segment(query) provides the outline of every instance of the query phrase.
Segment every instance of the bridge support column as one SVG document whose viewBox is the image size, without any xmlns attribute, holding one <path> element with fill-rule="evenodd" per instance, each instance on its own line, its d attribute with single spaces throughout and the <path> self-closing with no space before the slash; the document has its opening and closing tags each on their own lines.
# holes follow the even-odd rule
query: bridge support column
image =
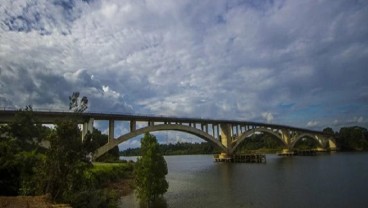
<svg viewBox="0 0 368 208">
<path fill-rule="evenodd" d="M 132 132 L 136 130 L 136 121 L 132 120 L 130 122 L 130 132 Z"/>
<path fill-rule="evenodd" d="M 228 158 L 231 157 L 232 141 L 231 135 L 231 131 L 232 125 L 230 124 L 220 124 L 220 128 L 221 132 L 220 131 L 221 138 L 221 142 L 226 148 L 227 149 L 226 152 L 220 154 L 220 157 L 224 158 Z"/>
<path fill-rule="evenodd" d="M 328 149 L 331 151 L 336 151 L 337 149 L 336 143 L 331 139 L 328 139 Z"/>
<path fill-rule="evenodd" d="M 110 143 L 114 138 L 114 120 L 109 120 L 109 130 L 108 139 L 108 143 Z"/>
<path fill-rule="evenodd" d="M 291 136 L 289 132 L 290 131 L 283 129 L 285 130 L 281 130 L 281 137 L 283 142 L 287 147 L 288 148 L 284 148 L 282 151 L 283 154 L 293 154 L 291 138 Z"/>
<path fill-rule="evenodd" d="M 82 140 L 83 142 L 85 137 L 88 132 L 92 133 L 93 131 L 93 125 L 94 119 L 92 118 L 90 118 L 87 122 L 83 123 L 82 134 Z"/>
</svg>

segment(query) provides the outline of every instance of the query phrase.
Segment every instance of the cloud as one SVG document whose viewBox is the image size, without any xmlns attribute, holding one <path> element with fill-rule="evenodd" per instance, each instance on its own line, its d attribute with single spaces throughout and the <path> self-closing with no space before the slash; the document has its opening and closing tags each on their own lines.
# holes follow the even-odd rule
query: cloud
<svg viewBox="0 0 368 208">
<path fill-rule="evenodd" d="M 363 1 L 260 1 L 206 1 L 196 2 L 188 0 L 176 1 L 134 1 L 130 0 L 90 1 L 38 1 L 16 0 L 3 2 L 0 7 L 0 106 L 21 107 L 31 104 L 36 108 L 68 109 L 68 95 L 77 90 L 90 101 L 89 111 L 118 112 L 194 117 L 236 119 L 283 124 L 304 127 L 306 122 L 310 128 L 350 123 L 345 119 L 357 117 L 356 124 L 367 126 L 365 119 L 368 114 L 367 99 L 368 27 L 363 27 L 368 19 L 368 3 Z"/>
<path fill-rule="evenodd" d="M 307 127 L 312 128 L 316 127 L 317 125 L 318 127 L 319 121 L 312 120 L 314 121 L 310 121 L 307 123 Z"/>
<path fill-rule="evenodd" d="M 274 117 L 273 117 L 272 113 L 268 112 L 264 112 L 263 111 L 262 116 L 266 121 L 267 123 L 271 123 Z"/>
</svg>

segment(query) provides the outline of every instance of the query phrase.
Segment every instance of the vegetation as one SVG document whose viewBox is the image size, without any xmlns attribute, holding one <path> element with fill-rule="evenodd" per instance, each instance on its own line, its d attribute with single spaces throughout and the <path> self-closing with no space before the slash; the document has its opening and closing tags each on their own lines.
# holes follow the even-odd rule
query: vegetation
<svg viewBox="0 0 368 208">
<path fill-rule="evenodd" d="M 245 140 L 237 147 L 236 152 L 237 153 L 263 152 L 268 153 L 276 152 L 280 151 L 283 147 L 283 145 L 281 141 L 268 134 L 254 134 Z"/>
<path fill-rule="evenodd" d="M 128 177 L 133 170 L 133 165 L 127 163 L 123 165 L 117 164 L 112 165 L 96 166 L 90 163 L 86 156 L 100 145 L 100 141 L 103 137 L 97 133 L 87 135 L 84 141 L 81 140 L 81 133 L 76 122 L 70 121 L 71 120 L 59 122 L 54 129 L 47 128 L 37 124 L 32 114 L 32 109 L 28 108 L 18 112 L 13 122 L 8 125 L 0 126 L 0 195 L 6 196 L 25 195 L 39 195 L 48 194 L 54 202 L 68 203 L 75 207 L 102 207 L 113 206 L 117 199 L 115 192 L 105 186 L 107 184 L 121 178 Z M 49 146 L 48 150 L 41 146 L 48 140 Z"/>
<path fill-rule="evenodd" d="M 135 170 L 135 179 L 136 189 L 138 196 L 141 201 L 146 202 L 148 206 L 166 192 L 168 188 L 168 183 L 165 178 L 168 172 L 166 161 L 162 155 L 159 150 L 159 145 L 157 142 L 156 137 L 148 133 L 146 133 L 141 141 L 141 149 L 142 157 L 138 159 L 136 163 Z"/>
<path fill-rule="evenodd" d="M 71 198 L 75 192 L 81 191 L 85 188 L 85 184 L 82 183 L 84 178 L 84 173 L 91 165 L 85 156 L 92 150 L 87 149 L 88 143 L 92 140 L 88 139 L 83 143 L 81 140 L 81 134 L 77 124 L 71 121 L 64 121 L 57 124 L 56 129 L 49 135 L 50 147 L 47 151 L 44 159 L 41 164 L 38 172 L 39 176 L 39 192 L 44 193 L 49 193 L 54 201 L 62 202 L 66 201 L 71 203 Z"/>
<path fill-rule="evenodd" d="M 142 155 L 135 166 L 129 163 L 115 163 L 111 164 L 101 163 L 92 164 L 85 156 L 107 142 L 108 137 L 96 129 L 85 137 L 85 141 L 81 141 L 81 133 L 76 122 L 70 121 L 59 122 L 54 129 L 48 128 L 41 125 L 35 120 L 31 108 L 27 107 L 17 113 L 12 123 L 0 126 L 0 195 L 6 196 L 13 195 L 34 195 L 49 194 L 54 201 L 70 204 L 74 207 L 99 207 L 114 206 L 118 195 L 109 188 L 109 184 L 122 178 L 130 178 L 135 167 L 135 181 L 139 198 L 150 203 L 159 198 L 168 190 L 168 184 L 165 178 L 167 171 L 167 166 L 162 154 L 214 154 L 221 151 L 209 143 L 198 143 L 158 144 L 156 138 L 147 133 L 142 140 L 142 148 L 123 150 L 122 155 Z M 344 151 L 368 150 L 368 132 L 366 128 L 354 126 L 341 128 L 339 132 L 335 132 L 330 128 L 323 129 L 325 133 L 335 137 L 338 148 Z M 268 134 L 254 134 L 238 146 L 237 153 L 253 151 L 276 152 L 283 148 L 282 142 Z M 101 161 L 119 161 L 119 152 L 117 146 L 98 160 Z M 296 148 L 305 149 L 316 147 L 316 141 L 309 139 L 302 139 L 297 143 Z M 49 149 L 44 148 L 46 140 L 49 144 Z"/>
<path fill-rule="evenodd" d="M 88 135 L 87 138 L 91 138 L 93 141 L 93 148 L 96 149 L 101 146 L 105 145 L 108 140 L 108 135 L 100 133 L 102 132 L 94 127 L 92 134 Z M 98 162 L 110 162 L 108 163 L 115 162 L 119 162 L 119 150 L 118 145 L 103 155 L 98 158 L 97 159 Z"/>
<path fill-rule="evenodd" d="M 190 155 L 197 154 L 215 154 L 220 152 L 220 149 L 211 144 L 207 142 L 202 142 L 204 143 L 187 143 L 165 144 L 159 144 L 159 148 L 160 152 L 164 155 L 187 155 L 192 154 Z M 129 148 L 125 150 L 120 152 L 120 155 L 125 156 L 136 156 L 141 155 L 141 149 L 139 148 Z"/>
<path fill-rule="evenodd" d="M 339 132 L 334 132 L 332 128 L 325 128 L 323 132 L 336 138 L 337 147 L 342 151 L 359 151 L 368 150 L 368 131 L 364 128 L 355 126 L 353 127 L 342 127 Z M 281 141 L 273 136 L 266 133 L 260 133 L 258 134 L 254 134 L 241 143 L 236 150 L 236 153 L 251 153 L 255 152 L 272 153 L 281 151 L 284 147 Z M 188 143 L 166 144 L 160 144 L 159 146 L 161 154 L 168 155 L 178 155 L 201 154 L 216 154 L 220 152 L 220 149 L 207 142 L 201 143 Z M 296 143 L 295 148 L 300 150 L 309 149 L 313 149 L 317 147 L 317 142 L 314 140 L 309 138 L 305 138 L 300 140 Z M 140 148 L 129 148 L 120 152 L 120 155 L 125 156 L 134 156 L 141 155 L 141 151 Z"/>
<path fill-rule="evenodd" d="M 337 132 L 332 136 L 335 136 L 337 145 L 338 147 L 341 151 L 357 151 L 368 150 L 368 132 L 366 128 L 358 127 L 359 126 L 355 126 L 351 127 L 345 127 L 341 128 L 339 132 Z"/>
<path fill-rule="evenodd" d="M 6 126 L 1 126 L 0 131 L 0 195 L 10 196 L 11 195 L 30 194 L 34 193 L 34 181 L 30 180 L 36 172 L 34 165 L 41 161 L 43 156 L 44 148 L 38 145 L 38 141 L 45 137 L 48 131 L 40 125 L 34 125 L 33 115 L 31 109 L 27 107 L 25 110 L 20 110 L 18 114 L 15 117 L 13 122 Z"/>
</svg>

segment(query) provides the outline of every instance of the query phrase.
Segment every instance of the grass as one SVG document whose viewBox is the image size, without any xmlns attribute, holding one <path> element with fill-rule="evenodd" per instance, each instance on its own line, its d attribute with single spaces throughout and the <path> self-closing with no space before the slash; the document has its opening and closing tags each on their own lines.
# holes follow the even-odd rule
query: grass
<svg viewBox="0 0 368 208">
<path fill-rule="evenodd" d="M 94 162 L 93 164 L 93 168 L 90 170 L 88 174 L 91 179 L 99 186 L 113 182 L 123 179 L 131 178 L 133 174 L 134 164 L 132 163 L 119 163 L 110 163 Z"/>
</svg>

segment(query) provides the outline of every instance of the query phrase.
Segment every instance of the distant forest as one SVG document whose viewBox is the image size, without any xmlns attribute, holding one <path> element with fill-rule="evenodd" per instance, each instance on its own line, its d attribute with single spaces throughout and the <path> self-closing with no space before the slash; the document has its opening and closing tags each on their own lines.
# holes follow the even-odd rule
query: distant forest
<svg viewBox="0 0 368 208">
<path fill-rule="evenodd" d="M 166 144 L 160 144 L 160 150 L 162 154 L 167 155 L 176 155 L 197 154 L 215 154 L 220 152 L 220 149 L 210 144 L 210 143 L 205 142 L 203 143 L 186 143 Z M 122 156 L 136 156 L 140 155 L 140 148 L 129 148 L 125 150 L 120 152 L 121 157 Z"/>
<path fill-rule="evenodd" d="M 363 151 L 368 150 L 368 132 L 366 128 L 356 126 L 352 127 L 342 127 L 339 132 L 335 132 L 330 128 L 325 128 L 323 131 L 334 136 L 336 139 L 337 146 L 340 151 Z M 274 153 L 283 149 L 282 143 L 271 135 L 262 133 L 260 134 L 255 134 L 242 142 L 237 148 L 236 153 L 248 153 L 253 152 Z M 199 154 L 217 154 L 221 152 L 219 148 L 207 142 L 201 143 L 187 143 L 165 144 L 160 144 L 160 150 L 165 155 L 176 155 Z M 296 144 L 295 149 L 311 149 L 317 147 L 316 141 L 309 139 L 302 139 Z M 130 148 L 120 152 L 120 156 L 136 156 L 140 155 L 140 148 Z"/>
</svg>

